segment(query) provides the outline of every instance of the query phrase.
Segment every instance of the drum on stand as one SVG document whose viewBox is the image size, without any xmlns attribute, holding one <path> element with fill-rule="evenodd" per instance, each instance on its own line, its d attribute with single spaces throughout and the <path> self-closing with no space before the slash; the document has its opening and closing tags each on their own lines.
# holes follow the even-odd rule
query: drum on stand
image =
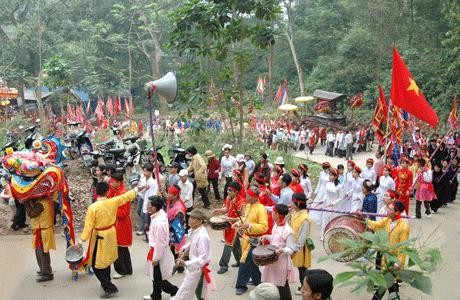
<svg viewBox="0 0 460 300">
<path fill-rule="evenodd" d="M 274 263 L 278 260 L 278 256 L 276 255 L 275 250 L 276 250 L 274 246 L 268 245 L 269 246 L 260 245 L 253 249 L 252 255 L 253 259 L 255 265 L 259 266 L 263 266 Z"/>
<path fill-rule="evenodd" d="M 323 239 L 323 247 L 328 255 L 345 251 L 345 246 L 340 241 L 344 239 L 355 240 L 357 241 L 361 239 L 360 234 L 366 230 L 366 226 L 362 218 L 350 215 L 342 215 L 331 220 L 326 227 Z M 336 258 L 335 260 L 341 262 L 347 262 L 352 261 L 364 255 L 364 251 L 355 252 L 355 251 L 341 257 Z"/>
<path fill-rule="evenodd" d="M 210 225 L 213 230 L 223 230 L 228 228 L 232 225 L 231 224 L 225 217 L 226 216 L 214 216 L 210 218 L 209 223 Z"/>
</svg>

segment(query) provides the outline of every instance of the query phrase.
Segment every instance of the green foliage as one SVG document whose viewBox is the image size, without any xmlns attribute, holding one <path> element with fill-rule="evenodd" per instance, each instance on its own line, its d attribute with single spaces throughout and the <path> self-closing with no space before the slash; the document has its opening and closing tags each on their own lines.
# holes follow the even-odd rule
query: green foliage
<svg viewBox="0 0 460 300">
<path fill-rule="evenodd" d="M 286 78 L 289 82 L 289 94 L 294 98 L 299 92 L 297 73 L 284 33 L 288 19 L 279 0 L 224 1 L 220 0 L 97 1 L 81 0 L 66 2 L 54 0 L 30 1 L 11 0 L 4 3 L 0 12 L 0 76 L 11 86 L 35 86 L 40 68 L 40 55 L 49 75 L 46 83 L 55 87 L 64 86 L 85 88 L 94 96 L 134 94 L 136 100 L 145 96 L 142 88 L 145 82 L 157 78 L 168 71 L 175 71 L 179 76 L 179 100 L 175 107 L 181 115 L 201 115 L 205 112 L 230 118 L 234 121 L 240 116 L 232 97 L 240 103 L 244 110 L 254 100 L 255 81 L 258 76 L 267 74 L 268 45 L 273 46 L 273 78 L 274 88 Z M 378 96 L 376 85 L 380 83 L 389 94 L 391 67 L 391 47 L 396 46 L 407 63 L 419 86 L 440 117 L 440 127 L 445 126 L 454 95 L 459 94 L 460 78 L 460 0 L 378 1 L 354 0 L 321 0 L 301 1 L 291 0 L 290 17 L 293 30 L 292 34 L 300 65 L 304 73 L 306 93 L 310 94 L 317 88 L 344 93 L 350 95 L 364 91 L 365 103 L 361 112 L 354 112 L 356 119 L 368 118 Z M 213 111 L 209 112 L 210 98 L 208 90 L 211 77 L 214 81 L 216 94 L 222 89 L 221 99 L 215 99 Z"/>
<path fill-rule="evenodd" d="M 44 65 L 44 70 L 48 77 L 45 80 L 45 84 L 52 88 L 63 87 L 67 87 L 71 85 L 71 79 L 72 75 L 69 63 L 65 60 L 59 55 L 55 55 L 46 61 Z"/>
<path fill-rule="evenodd" d="M 350 240 L 342 240 L 345 249 L 343 252 L 334 254 L 320 258 L 320 261 L 339 258 L 352 252 L 358 252 L 365 253 L 363 258 L 346 264 L 352 271 L 343 272 L 338 274 L 335 278 L 334 283 L 340 287 L 349 286 L 354 286 L 353 292 L 361 292 L 365 289 L 369 292 L 373 291 L 376 287 L 383 290 L 394 284 L 396 278 L 425 293 L 430 294 L 432 289 L 431 280 L 429 276 L 441 262 L 441 253 L 439 249 L 435 248 L 428 248 L 418 249 L 415 244 L 416 239 L 410 239 L 406 241 L 392 245 L 389 244 L 389 234 L 384 230 L 380 230 L 374 233 L 370 232 L 365 232 L 361 235 L 362 239 L 356 241 Z M 394 268 L 395 262 L 399 264 L 398 253 L 406 254 L 409 259 L 409 266 L 404 269 L 398 269 Z M 380 270 L 376 270 L 375 265 L 375 257 L 378 251 L 383 257 L 384 264 Z"/>
</svg>

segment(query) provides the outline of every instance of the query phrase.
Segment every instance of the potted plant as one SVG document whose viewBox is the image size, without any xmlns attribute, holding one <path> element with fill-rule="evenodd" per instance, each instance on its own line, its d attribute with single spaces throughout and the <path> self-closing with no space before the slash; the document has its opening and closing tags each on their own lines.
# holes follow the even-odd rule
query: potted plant
<svg viewBox="0 0 460 300">
<path fill-rule="evenodd" d="M 392 287 L 396 281 L 407 284 L 427 294 L 431 294 L 432 288 L 430 274 L 434 271 L 441 261 L 441 254 L 439 248 L 417 247 L 415 238 L 399 243 L 392 245 L 389 244 L 389 234 L 384 230 L 380 230 L 375 232 L 364 232 L 359 240 L 344 239 L 340 241 L 343 245 L 345 250 L 339 253 L 332 254 L 325 257 L 320 258 L 320 261 L 337 258 L 348 255 L 352 252 L 356 252 L 365 253 L 363 257 L 354 261 L 348 262 L 347 265 L 351 270 L 337 274 L 333 282 L 339 287 L 353 286 L 352 292 L 358 293 L 363 291 L 379 293 L 381 295 L 390 287 Z M 394 264 L 399 263 L 398 254 L 404 254 L 408 257 L 409 262 L 406 268 L 395 268 Z M 378 252 L 382 255 L 382 262 L 379 269 L 377 267 L 375 258 Z M 399 299 L 399 292 L 396 291 L 390 294 L 390 299 Z"/>
</svg>

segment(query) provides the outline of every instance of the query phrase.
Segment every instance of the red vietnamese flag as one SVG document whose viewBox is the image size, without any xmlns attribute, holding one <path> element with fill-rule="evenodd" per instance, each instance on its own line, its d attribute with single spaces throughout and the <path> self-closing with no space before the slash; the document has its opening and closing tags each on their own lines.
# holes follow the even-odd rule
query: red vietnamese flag
<svg viewBox="0 0 460 300">
<path fill-rule="evenodd" d="M 400 56 L 396 48 L 393 48 L 392 82 L 391 91 L 391 99 L 394 105 L 405 110 L 421 120 L 425 121 L 433 127 L 437 127 L 438 119 L 436 112 L 431 107 L 413 78 L 409 70 Z"/>
<path fill-rule="evenodd" d="M 131 114 L 134 114 L 134 108 L 133 99 L 131 95 L 129 98 L 129 106 Z"/>
</svg>

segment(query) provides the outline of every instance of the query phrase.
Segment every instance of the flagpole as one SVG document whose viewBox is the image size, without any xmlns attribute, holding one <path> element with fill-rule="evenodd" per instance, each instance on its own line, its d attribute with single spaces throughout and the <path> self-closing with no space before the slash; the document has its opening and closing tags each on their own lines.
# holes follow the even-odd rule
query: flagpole
<svg viewBox="0 0 460 300">
<path fill-rule="evenodd" d="M 389 127 L 390 111 L 390 105 L 394 105 L 391 103 L 391 99 L 390 98 L 388 102 L 387 113 L 387 118 L 386 131 L 385 135 L 384 150 L 384 163 L 387 157 L 387 149 L 386 149 L 388 141 L 389 131 Z"/>
<path fill-rule="evenodd" d="M 152 95 L 155 91 L 157 87 L 153 86 L 152 87 L 148 92 L 147 99 L 148 97 L 148 104 L 149 126 L 149 131 L 151 136 L 152 148 L 152 156 L 154 160 L 154 171 L 156 178 L 156 179 L 158 186 L 158 190 L 160 191 L 159 170 L 155 140 L 153 126 L 153 120 L 152 109 L 153 111 Z"/>
</svg>

